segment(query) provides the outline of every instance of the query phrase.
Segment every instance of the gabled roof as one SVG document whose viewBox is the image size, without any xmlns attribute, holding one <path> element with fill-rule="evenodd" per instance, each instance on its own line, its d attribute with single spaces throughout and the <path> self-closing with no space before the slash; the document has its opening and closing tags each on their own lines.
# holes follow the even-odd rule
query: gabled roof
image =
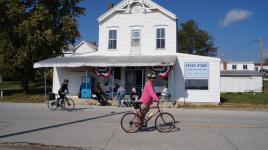
<svg viewBox="0 0 268 150">
<path fill-rule="evenodd" d="M 109 10 L 98 18 L 97 20 L 100 22 L 101 22 L 111 15 L 116 12 L 122 12 L 129 11 L 130 8 L 129 7 L 134 3 L 140 3 L 144 6 L 147 6 L 145 7 L 145 11 L 148 10 L 158 10 L 169 17 L 173 19 L 177 19 L 176 15 L 171 12 L 163 7 L 159 5 L 151 0 L 122 0 L 121 2 L 116 5 L 116 6 Z"/>
<path fill-rule="evenodd" d="M 80 42 L 76 47 L 75 45 L 74 52 L 78 49 L 78 48 L 84 44 L 88 46 L 88 47 L 93 49 L 96 50 L 97 50 L 97 47 L 94 45 L 88 42 L 84 41 Z"/>
<path fill-rule="evenodd" d="M 89 53 L 96 52 L 98 48 L 95 45 L 85 41 L 80 42 L 77 46 L 76 46 L 72 48 L 70 48 L 70 50 L 64 53 L 64 56 L 67 57 L 75 55 L 79 55 Z M 83 48 L 79 48 L 82 46 L 85 45 L 85 47 Z"/>
<path fill-rule="evenodd" d="M 240 61 L 242 62 L 236 61 L 225 61 L 220 63 L 224 64 L 222 63 L 233 64 L 254 64 L 254 62 L 250 62 Z"/>
<path fill-rule="evenodd" d="M 221 76 L 236 76 L 240 77 L 245 76 L 243 77 L 256 76 L 262 76 L 262 73 L 256 71 L 246 70 L 230 70 L 226 71 L 221 71 Z"/>
</svg>

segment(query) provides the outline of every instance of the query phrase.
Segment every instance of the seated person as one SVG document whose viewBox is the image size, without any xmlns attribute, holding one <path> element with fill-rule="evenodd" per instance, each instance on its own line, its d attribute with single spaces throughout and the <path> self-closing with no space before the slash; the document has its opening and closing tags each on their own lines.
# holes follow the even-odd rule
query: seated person
<svg viewBox="0 0 268 150">
<path fill-rule="evenodd" d="M 161 96 L 165 97 L 169 95 L 168 93 L 168 89 L 166 83 L 161 91 Z"/>
<path fill-rule="evenodd" d="M 135 98 L 137 95 L 138 97 L 137 92 L 135 87 L 132 87 L 131 92 L 131 96 L 130 97 L 132 101 L 133 101 L 137 100 Z"/>
<path fill-rule="evenodd" d="M 102 106 L 106 105 L 107 102 L 103 96 L 104 93 L 101 87 L 99 82 L 97 82 L 97 84 L 95 88 L 94 87 L 94 92 L 96 95 L 98 101 Z"/>
<path fill-rule="evenodd" d="M 114 86 L 113 92 L 116 93 L 119 87 L 120 87 L 118 83 L 115 83 L 115 88 Z"/>
<path fill-rule="evenodd" d="M 170 97 L 171 97 L 168 91 L 167 85 L 165 83 L 163 90 L 162 88 L 159 98 L 160 96 L 161 101 L 170 101 Z"/>
<path fill-rule="evenodd" d="M 126 91 L 124 87 L 123 86 L 119 86 L 119 88 L 117 90 L 118 106 L 119 107 L 121 107 L 121 102 L 125 96 L 126 95 Z"/>
</svg>

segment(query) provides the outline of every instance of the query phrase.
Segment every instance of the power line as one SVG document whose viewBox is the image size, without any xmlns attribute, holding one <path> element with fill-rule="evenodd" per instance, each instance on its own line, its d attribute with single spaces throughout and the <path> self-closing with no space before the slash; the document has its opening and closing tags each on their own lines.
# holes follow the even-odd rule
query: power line
<svg viewBox="0 0 268 150">
<path fill-rule="evenodd" d="M 223 56 L 221 57 L 224 58 L 228 57 L 232 55 L 232 56 L 237 53 L 245 49 L 246 48 L 247 48 L 253 44 L 256 44 L 254 43 L 258 42 L 258 40 L 254 40 L 244 45 L 240 46 L 239 47 L 232 50 L 233 52 Z"/>
</svg>

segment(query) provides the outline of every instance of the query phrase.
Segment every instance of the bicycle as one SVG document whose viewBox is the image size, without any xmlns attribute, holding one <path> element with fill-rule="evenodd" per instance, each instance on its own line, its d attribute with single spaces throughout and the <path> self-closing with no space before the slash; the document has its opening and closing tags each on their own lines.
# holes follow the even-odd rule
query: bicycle
<svg viewBox="0 0 268 150">
<path fill-rule="evenodd" d="M 132 133 L 136 132 L 141 129 L 142 126 L 148 122 L 155 116 L 155 126 L 159 132 L 168 132 L 172 130 L 175 126 L 175 120 L 172 114 L 171 114 L 167 112 L 163 112 L 161 111 L 159 106 L 159 102 L 158 102 L 156 107 L 157 109 L 157 111 L 152 114 L 149 114 L 149 116 L 147 118 L 142 116 L 143 115 L 140 110 L 141 102 L 131 102 L 131 104 L 134 108 L 136 112 L 129 112 L 122 116 L 121 121 L 121 127 L 124 131 L 128 133 Z"/>
<path fill-rule="evenodd" d="M 50 110 L 55 110 L 59 107 L 60 107 L 64 110 L 69 111 L 73 111 L 75 107 L 75 105 L 74 101 L 70 98 L 69 99 L 66 95 L 69 93 L 64 93 L 64 100 L 62 104 L 59 104 L 60 99 L 58 94 L 53 93 L 49 93 L 49 98 L 47 102 L 47 105 Z"/>
</svg>

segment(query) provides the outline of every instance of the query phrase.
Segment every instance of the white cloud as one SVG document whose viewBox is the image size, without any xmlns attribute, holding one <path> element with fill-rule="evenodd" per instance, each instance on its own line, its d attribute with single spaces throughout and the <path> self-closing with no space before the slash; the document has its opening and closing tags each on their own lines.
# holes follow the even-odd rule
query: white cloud
<svg viewBox="0 0 268 150">
<path fill-rule="evenodd" d="M 219 24 L 224 27 L 226 27 L 237 22 L 245 20 L 249 18 L 253 13 L 253 12 L 247 10 L 239 9 L 233 9 L 227 13 L 224 19 L 225 20 L 220 20 Z"/>
</svg>

